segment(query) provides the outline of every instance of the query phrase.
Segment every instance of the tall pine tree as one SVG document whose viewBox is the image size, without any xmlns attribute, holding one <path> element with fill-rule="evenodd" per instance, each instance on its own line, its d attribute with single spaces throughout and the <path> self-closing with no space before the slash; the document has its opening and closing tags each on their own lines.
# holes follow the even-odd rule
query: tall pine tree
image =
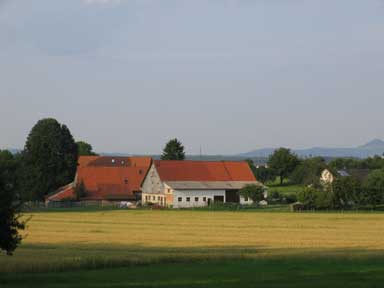
<svg viewBox="0 0 384 288">
<path fill-rule="evenodd" d="M 168 142 L 163 150 L 163 153 L 161 157 L 162 160 L 185 160 L 185 154 L 184 147 L 181 142 L 177 139 L 173 139 Z"/>
</svg>

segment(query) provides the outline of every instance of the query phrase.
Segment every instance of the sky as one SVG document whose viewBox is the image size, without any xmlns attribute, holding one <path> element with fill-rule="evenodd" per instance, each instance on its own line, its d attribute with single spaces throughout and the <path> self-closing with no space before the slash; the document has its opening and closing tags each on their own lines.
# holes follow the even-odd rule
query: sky
<svg viewBox="0 0 384 288">
<path fill-rule="evenodd" d="M 99 152 L 117 152 L 135 154 L 159 154 L 166 141 L 176 136 L 183 142 L 188 154 L 198 154 L 201 146 L 204 154 L 236 154 L 264 147 L 282 147 L 300 148 L 316 146 L 347 147 L 360 145 L 374 138 L 384 138 L 384 0 L 59 0 L 0 0 L 0 148 L 22 148 L 30 130 L 40 118 L 52 117 L 67 125 L 76 139 L 87 141 Z"/>
</svg>

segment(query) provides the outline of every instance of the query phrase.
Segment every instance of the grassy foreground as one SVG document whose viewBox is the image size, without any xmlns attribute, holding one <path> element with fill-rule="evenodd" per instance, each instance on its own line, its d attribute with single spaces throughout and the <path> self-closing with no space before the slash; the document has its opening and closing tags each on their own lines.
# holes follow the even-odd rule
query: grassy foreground
<svg viewBox="0 0 384 288">
<path fill-rule="evenodd" d="M 15 274 L 0 276 L 0 287 L 7 287 L 205 287 L 209 288 L 224 287 L 290 287 L 294 288 L 307 287 L 347 287 L 352 288 L 381 287 L 384 280 L 384 260 L 372 258 L 368 259 L 317 259 L 313 261 L 298 258 L 277 260 L 273 259 L 261 259 L 237 261 L 170 264 L 153 264 L 149 266 L 137 266 L 122 268 L 112 268 L 100 270 L 89 270 L 69 272 L 28 274 L 19 275 Z"/>
<path fill-rule="evenodd" d="M 0 255 L 0 286 L 23 287 L 43 286 L 50 287 L 106 287 L 110 285 L 114 287 L 214 287 L 253 286 L 257 283 L 263 283 L 262 287 L 304 287 L 309 284 L 313 287 L 330 287 L 324 283 L 333 283 L 332 287 L 347 283 L 352 287 L 379 287 L 384 277 L 384 213 L 291 213 L 245 212 L 175 211 L 138 211 L 48 212 L 33 213 L 29 223 L 26 238 L 13 257 Z"/>
</svg>

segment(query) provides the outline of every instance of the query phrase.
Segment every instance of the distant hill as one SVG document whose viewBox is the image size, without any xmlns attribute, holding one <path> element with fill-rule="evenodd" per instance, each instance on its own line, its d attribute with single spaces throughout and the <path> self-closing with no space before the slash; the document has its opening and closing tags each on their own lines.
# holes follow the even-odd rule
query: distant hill
<svg viewBox="0 0 384 288">
<path fill-rule="evenodd" d="M 317 156 L 334 158 L 337 157 L 345 157 L 364 158 L 371 157 L 377 155 L 383 155 L 384 151 L 384 141 L 379 139 L 375 139 L 364 145 L 353 148 L 335 148 L 315 147 L 307 149 L 292 149 L 296 154 L 301 157 Z M 249 158 L 260 157 L 265 158 L 272 154 L 277 148 L 264 148 L 245 153 L 238 155 L 242 157 Z"/>
</svg>

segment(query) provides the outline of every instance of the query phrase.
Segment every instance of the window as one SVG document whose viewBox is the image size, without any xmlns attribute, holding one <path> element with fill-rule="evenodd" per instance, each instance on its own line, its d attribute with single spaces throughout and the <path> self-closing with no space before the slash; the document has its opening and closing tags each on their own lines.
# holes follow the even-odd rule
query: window
<svg viewBox="0 0 384 288">
<path fill-rule="evenodd" d="M 190 197 L 187 197 L 186 200 L 188 202 L 190 202 Z"/>
<path fill-rule="evenodd" d="M 158 201 L 161 201 L 161 197 L 159 195 L 158 197 Z"/>
<path fill-rule="evenodd" d="M 203 202 L 206 202 L 206 197 L 203 197 Z"/>
<path fill-rule="evenodd" d="M 245 197 L 244 200 L 246 202 L 248 202 L 248 197 Z"/>
<path fill-rule="evenodd" d="M 128 183 L 128 179 L 125 179 L 124 182 L 127 186 Z"/>
<path fill-rule="evenodd" d="M 199 197 L 195 197 L 195 202 L 198 202 L 199 201 Z"/>
<path fill-rule="evenodd" d="M 182 202 L 182 197 L 178 197 L 178 202 Z"/>
<path fill-rule="evenodd" d="M 152 199 L 154 202 L 156 200 L 156 196 L 153 196 Z"/>
</svg>

